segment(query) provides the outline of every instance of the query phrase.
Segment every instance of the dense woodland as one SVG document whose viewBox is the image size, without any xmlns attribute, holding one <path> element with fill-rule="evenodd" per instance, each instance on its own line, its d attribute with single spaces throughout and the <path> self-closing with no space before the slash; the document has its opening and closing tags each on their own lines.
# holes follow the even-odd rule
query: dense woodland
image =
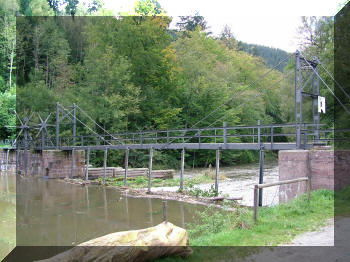
<svg viewBox="0 0 350 262">
<path fill-rule="evenodd" d="M 216 126 L 221 126 L 224 120 L 229 125 L 255 125 L 259 119 L 263 123 L 292 123 L 294 119 L 294 61 L 292 56 L 281 50 L 255 45 L 249 45 L 236 40 L 228 27 L 223 28 L 221 35 L 214 38 L 206 26 L 205 18 L 200 16 L 182 17 L 175 30 L 169 28 L 171 19 L 155 0 L 141 0 L 136 2 L 133 12 L 116 17 L 98 1 L 92 1 L 87 6 L 73 0 L 56 1 L 30 0 L 6 1 L 0 0 L 0 139 L 14 137 L 16 120 L 13 109 L 27 116 L 32 112 L 54 112 L 56 100 L 65 105 L 78 104 L 100 125 L 112 133 L 155 129 L 190 128 L 223 103 L 227 101 L 217 112 L 195 126 L 206 127 L 218 119 Z M 318 56 L 329 71 L 333 72 L 333 17 L 305 17 L 300 31 L 301 51 L 309 57 Z M 256 161 L 255 152 L 241 151 L 231 151 L 222 153 L 222 164 L 227 165 Z M 208 151 L 194 152 L 188 151 L 186 156 L 187 166 L 206 166 L 215 162 L 215 152 Z M 175 167 L 179 164 L 180 152 L 159 152 L 155 152 L 155 166 Z M 322 117 L 322 122 L 333 126 L 333 97 L 322 87 L 321 93 L 327 97 L 327 114 Z M 146 163 L 148 152 L 131 152 L 131 166 L 142 166 Z M 109 152 L 108 165 L 122 165 L 124 152 Z M 260 80 L 262 76 L 284 58 L 284 63 Z M 95 152 L 96 164 L 101 164 L 102 152 Z M 332 81 L 324 72 L 320 72 L 329 85 L 333 87 Z M 77 134 L 88 133 L 81 126 Z M 63 129 L 62 135 L 71 132 Z M 96 126 L 90 127 L 97 130 Z"/>
</svg>

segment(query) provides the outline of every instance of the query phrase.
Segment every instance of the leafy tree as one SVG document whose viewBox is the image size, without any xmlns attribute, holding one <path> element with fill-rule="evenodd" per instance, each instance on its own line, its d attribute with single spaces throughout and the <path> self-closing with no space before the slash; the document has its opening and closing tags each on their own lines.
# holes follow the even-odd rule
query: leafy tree
<svg viewBox="0 0 350 262">
<path fill-rule="evenodd" d="M 0 139 L 3 139 L 14 138 L 16 131 L 15 129 L 10 127 L 16 125 L 16 118 L 14 112 L 16 108 L 16 92 L 15 88 L 10 89 L 12 90 L 6 90 L 4 93 L 0 92 Z"/>
<path fill-rule="evenodd" d="M 0 4 L 0 77 L 7 82 L 2 82 L 2 86 L 0 86 L 0 90 L 5 90 L 5 84 L 11 89 L 12 86 L 14 86 L 13 75 L 13 71 L 15 68 L 15 46 L 16 48 L 15 15 L 19 8 L 16 2 L 6 2 L 1 1 Z"/>
<path fill-rule="evenodd" d="M 224 44 L 227 48 L 237 50 L 238 48 L 238 41 L 235 39 L 230 27 L 227 25 L 225 25 L 221 33 L 220 34 L 219 38 Z"/>
<path fill-rule="evenodd" d="M 66 13 L 70 15 L 74 18 L 75 14 L 76 14 L 79 1 L 77 0 L 66 0 L 64 1 L 66 5 L 65 8 Z"/>
<path fill-rule="evenodd" d="M 151 16 L 162 15 L 160 16 L 166 15 L 166 13 L 157 0 L 137 0 L 135 4 L 134 11 L 135 15 L 142 16 L 142 15 L 147 16 Z"/>
<path fill-rule="evenodd" d="M 196 12 L 194 16 L 180 16 L 180 21 L 176 24 L 180 31 L 195 31 L 198 27 L 203 31 L 209 29 L 206 22 L 204 17 L 202 16 L 197 12 Z"/>
</svg>

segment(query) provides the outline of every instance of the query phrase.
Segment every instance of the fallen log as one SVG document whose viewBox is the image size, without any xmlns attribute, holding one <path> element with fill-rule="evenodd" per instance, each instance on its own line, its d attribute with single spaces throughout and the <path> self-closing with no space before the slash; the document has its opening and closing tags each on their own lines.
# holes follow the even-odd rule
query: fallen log
<svg viewBox="0 0 350 262">
<path fill-rule="evenodd" d="M 242 200 L 244 198 L 242 197 L 234 197 L 230 198 L 226 197 L 211 197 L 213 198 L 209 198 L 209 200 L 214 201 L 223 201 L 224 199 L 232 201 Z"/>
<path fill-rule="evenodd" d="M 185 257 L 193 253 L 191 249 L 188 245 L 189 243 L 187 232 L 185 229 L 176 226 L 169 222 L 164 222 L 156 226 L 144 229 L 112 233 L 83 243 L 67 251 L 50 258 L 43 260 L 39 260 L 42 262 L 53 262 L 66 261 L 70 262 L 77 261 L 116 261 L 120 262 L 129 261 L 150 261 L 160 257 L 169 256 L 178 256 Z"/>
</svg>

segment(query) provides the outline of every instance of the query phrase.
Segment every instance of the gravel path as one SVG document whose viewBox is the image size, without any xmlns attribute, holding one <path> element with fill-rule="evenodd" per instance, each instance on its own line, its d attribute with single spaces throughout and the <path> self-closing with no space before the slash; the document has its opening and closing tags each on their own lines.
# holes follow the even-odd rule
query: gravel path
<svg viewBox="0 0 350 262">
<path fill-rule="evenodd" d="M 240 261 L 269 262 L 273 261 L 276 262 L 295 262 L 304 261 L 331 262 L 346 262 L 350 261 L 350 245 L 349 241 L 350 231 L 350 217 L 340 217 L 336 219 L 335 225 L 328 225 L 324 227 L 319 231 L 306 233 L 295 238 L 290 246 L 261 248 L 261 252 L 247 257 L 243 260 L 237 260 Z M 334 230 L 335 232 L 335 241 L 330 239 L 329 235 L 327 233 L 334 236 Z M 323 240 L 324 237 L 329 240 Z M 304 246 L 302 247 L 295 247 L 297 246 Z"/>
<path fill-rule="evenodd" d="M 332 219 L 327 221 L 327 225 L 323 227 L 316 231 L 308 232 L 302 234 L 297 236 L 291 243 L 282 245 L 283 246 L 334 246 L 334 220 Z"/>
</svg>

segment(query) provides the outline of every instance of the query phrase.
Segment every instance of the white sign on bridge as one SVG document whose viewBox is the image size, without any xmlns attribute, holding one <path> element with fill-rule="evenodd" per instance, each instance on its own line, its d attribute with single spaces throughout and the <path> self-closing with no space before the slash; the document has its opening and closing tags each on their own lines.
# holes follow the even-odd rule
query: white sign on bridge
<svg viewBox="0 0 350 262">
<path fill-rule="evenodd" d="M 326 113 L 326 104 L 325 97 L 319 96 L 318 97 L 318 112 L 320 113 L 324 112 L 322 113 Z"/>
</svg>

